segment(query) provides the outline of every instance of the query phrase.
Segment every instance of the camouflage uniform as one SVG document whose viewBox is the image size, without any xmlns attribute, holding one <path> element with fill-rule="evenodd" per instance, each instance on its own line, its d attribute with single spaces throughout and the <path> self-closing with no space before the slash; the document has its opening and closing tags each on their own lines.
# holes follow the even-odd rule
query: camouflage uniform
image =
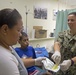
<svg viewBox="0 0 76 75">
<path fill-rule="evenodd" d="M 65 60 L 70 59 L 76 56 L 76 35 L 72 36 L 74 35 L 71 35 L 70 30 L 66 30 L 68 31 L 60 32 L 60 33 L 58 37 L 57 41 L 60 42 L 61 46 L 60 45 L 61 57 L 61 62 Z M 70 67 L 67 71 L 63 72 L 61 70 L 55 75 L 76 75 L 76 64 L 72 65 L 74 66 L 70 66 Z"/>
</svg>

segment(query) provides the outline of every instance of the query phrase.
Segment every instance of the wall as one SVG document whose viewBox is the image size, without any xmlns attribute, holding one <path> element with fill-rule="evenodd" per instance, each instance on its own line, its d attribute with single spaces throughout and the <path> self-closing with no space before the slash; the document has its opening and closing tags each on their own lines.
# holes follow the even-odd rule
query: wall
<svg viewBox="0 0 76 75">
<path fill-rule="evenodd" d="M 47 36 L 48 38 L 51 31 L 52 33 L 54 28 L 55 29 L 56 22 L 57 21 L 53 20 L 53 12 L 54 8 L 56 10 L 63 10 L 71 8 L 71 7 L 64 4 L 65 3 L 58 2 L 58 0 L 0 0 L 0 9 L 7 8 L 16 8 L 20 13 L 22 15 L 24 28 L 26 28 L 26 7 L 28 12 L 27 19 L 27 25 L 29 38 L 31 39 L 32 35 L 31 37 L 31 33 L 34 25 L 35 26 L 38 25 L 36 26 L 40 25 L 38 26 L 43 26 L 43 29 L 46 29 L 48 33 L 47 32 Z M 34 13 L 32 12 L 34 12 L 33 8 L 35 7 L 33 6 L 39 6 L 40 7 L 47 8 L 47 20 L 39 19 L 34 19 Z M 40 44 L 40 46 L 45 46 L 48 50 L 49 52 L 51 49 L 52 44 L 53 46 L 54 40 L 54 39 L 50 40 L 42 40 L 44 41 L 40 40 L 34 41 L 30 41 L 30 44 L 35 47 L 36 47 L 37 44 Z M 13 47 L 19 46 L 19 44 L 17 44 Z"/>
<path fill-rule="evenodd" d="M 54 8 L 56 10 L 65 10 L 66 8 L 70 8 L 70 7 L 65 5 L 65 4 L 58 2 L 58 0 L 0 0 L 0 9 L 5 8 L 10 8 L 8 7 L 12 8 L 16 8 L 21 14 L 23 19 L 24 28 L 26 28 L 26 6 L 27 8 L 28 13 L 27 18 L 27 25 L 29 38 L 31 38 L 31 34 L 33 27 L 34 26 L 38 25 L 43 26 L 43 29 L 46 29 L 48 32 L 47 36 L 48 38 L 51 31 L 52 33 L 54 28 L 55 30 L 55 27 L 56 23 L 55 25 L 56 21 L 54 20 L 53 19 L 53 12 Z M 34 15 L 33 10 L 34 6 L 39 6 L 40 7 L 47 8 L 47 12 L 48 16 L 47 14 L 47 20 L 39 19 L 34 19 L 34 17 L 33 13 Z"/>
</svg>

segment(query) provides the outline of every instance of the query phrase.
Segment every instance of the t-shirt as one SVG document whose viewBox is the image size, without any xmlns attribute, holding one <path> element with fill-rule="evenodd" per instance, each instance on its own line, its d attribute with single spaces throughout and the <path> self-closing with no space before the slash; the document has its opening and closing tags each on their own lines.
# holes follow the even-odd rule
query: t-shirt
<svg viewBox="0 0 76 75">
<path fill-rule="evenodd" d="M 12 53 L 17 59 L 19 63 L 18 66 L 19 71 L 20 75 L 28 75 L 28 73 L 24 65 L 24 64 L 18 55 L 13 48 L 14 47 L 10 47 L 12 51 Z"/>
<path fill-rule="evenodd" d="M 12 52 L 7 49 L 1 46 L 0 47 L 0 75 L 20 75 L 18 68 L 18 62 L 16 58 L 12 53 L 10 53 Z"/>
<path fill-rule="evenodd" d="M 15 48 L 15 49 L 17 53 L 20 57 L 21 58 L 25 57 L 30 58 L 30 57 L 35 58 L 36 58 L 35 52 L 33 47 L 29 46 L 23 49 L 19 48 L 20 47 Z M 27 68 L 28 73 L 31 72 L 35 71 L 36 70 L 35 66 L 32 66 Z"/>
</svg>

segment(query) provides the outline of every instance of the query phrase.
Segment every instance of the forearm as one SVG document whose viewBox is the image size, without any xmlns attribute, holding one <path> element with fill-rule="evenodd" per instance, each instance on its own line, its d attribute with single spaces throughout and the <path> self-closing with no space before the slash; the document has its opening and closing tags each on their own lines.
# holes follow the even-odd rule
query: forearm
<svg viewBox="0 0 76 75">
<path fill-rule="evenodd" d="M 55 42 L 54 45 L 54 50 L 56 51 L 60 51 L 60 43 L 59 42 Z"/>
<path fill-rule="evenodd" d="M 24 57 L 22 60 L 25 66 L 28 67 L 36 65 L 35 64 L 35 60 L 33 59 L 26 59 L 28 58 L 24 59 Z"/>
</svg>

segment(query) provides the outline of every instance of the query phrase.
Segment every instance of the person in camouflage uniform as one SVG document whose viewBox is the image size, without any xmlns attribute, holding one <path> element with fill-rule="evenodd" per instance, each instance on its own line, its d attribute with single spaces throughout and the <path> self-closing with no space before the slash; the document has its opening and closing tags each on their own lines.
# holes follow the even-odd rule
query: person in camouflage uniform
<svg viewBox="0 0 76 75">
<path fill-rule="evenodd" d="M 54 44 L 54 49 L 55 51 L 53 55 L 52 56 L 53 61 L 54 60 L 56 64 L 59 64 L 60 62 L 60 71 L 57 72 L 56 75 L 76 75 L 76 63 L 75 65 L 76 61 L 76 12 L 73 12 L 69 14 L 68 17 L 68 25 L 70 29 L 71 30 L 67 30 L 63 32 L 60 32 L 57 39 Z"/>
<path fill-rule="evenodd" d="M 61 64 L 62 62 L 62 61 L 70 59 L 76 56 L 76 35 L 74 36 L 73 37 L 68 29 L 66 32 L 65 30 L 62 34 L 62 32 L 60 33 L 58 38 L 57 41 L 60 42 L 61 46 L 60 50 L 61 54 Z M 57 75 L 76 75 L 76 66 L 75 63 L 72 67 L 71 65 L 70 68 L 66 71 L 65 72 L 61 71 L 58 72 Z"/>
</svg>

